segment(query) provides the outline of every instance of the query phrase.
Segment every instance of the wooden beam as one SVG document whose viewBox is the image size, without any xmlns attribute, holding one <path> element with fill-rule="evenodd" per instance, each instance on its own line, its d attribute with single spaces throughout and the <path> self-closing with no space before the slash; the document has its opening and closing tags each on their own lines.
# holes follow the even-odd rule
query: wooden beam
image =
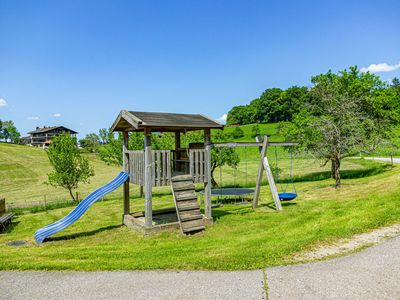
<svg viewBox="0 0 400 300">
<path fill-rule="evenodd" d="M 261 142 L 223 142 L 221 143 L 213 143 L 212 146 L 215 147 L 228 147 L 232 148 L 237 147 L 252 147 L 250 146 L 258 147 L 262 147 L 263 143 Z M 269 142 L 268 145 L 273 147 L 276 146 L 298 146 L 299 144 L 300 143 L 292 142 Z"/>
<path fill-rule="evenodd" d="M 204 205 L 205 215 L 207 219 L 212 219 L 212 212 L 211 205 L 212 207 L 211 198 L 211 138 L 210 129 L 205 129 L 204 132 L 205 157 L 204 159 L 205 163 L 204 173 L 205 177 L 204 190 L 204 200 L 205 198 Z"/>
<path fill-rule="evenodd" d="M 262 176 L 263 170 L 265 170 L 270 189 L 275 204 L 276 210 L 282 210 L 282 208 L 279 196 L 274 179 L 268 160 L 267 154 L 267 150 L 269 145 L 268 141 L 268 137 L 269 136 L 265 135 L 262 143 L 262 147 L 260 149 L 260 160 L 257 177 L 256 183 L 256 187 L 255 191 L 252 206 L 254 210 L 258 204 L 259 197 L 262 180 Z M 257 142 L 259 143 L 261 138 L 260 137 L 256 137 Z"/>
<path fill-rule="evenodd" d="M 129 155 L 127 151 L 128 151 L 128 143 L 129 139 L 128 132 L 123 132 L 123 147 L 122 151 L 123 157 L 123 168 L 124 172 L 128 172 L 128 174 L 130 169 L 129 166 Z M 130 203 L 129 196 L 130 198 L 129 187 L 129 180 L 128 180 L 124 182 L 123 188 L 124 208 L 124 215 L 126 215 L 130 213 Z"/>
<path fill-rule="evenodd" d="M 261 185 L 262 185 L 263 163 L 263 158 L 264 158 L 267 151 L 268 143 L 268 138 L 266 135 L 262 143 L 259 142 L 260 138 L 261 137 L 257 137 L 256 136 L 257 144 L 261 144 L 260 156 L 260 160 L 259 164 L 257 177 L 256 182 L 256 186 L 253 198 L 252 207 L 254 210 L 258 204 L 259 197 Z"/>
<path fill-rule="evenodd" d="M 152 228 L 152 157 L 151 134 L 151 130 L 146 129 L 144 133 L 145 160 L 144 188 L 145 198 L 145 228 Z"/>
<path fill-rule="evenodd" d="M 282 210 L 281 202 L 279 196 L 276 185 L 274 179 L 268 160 L 267 155 L 263 160 L 263 166 L 266 172 L 267 177 L 269 184 L 270 190 L 277 210 Z"/>
</svg>

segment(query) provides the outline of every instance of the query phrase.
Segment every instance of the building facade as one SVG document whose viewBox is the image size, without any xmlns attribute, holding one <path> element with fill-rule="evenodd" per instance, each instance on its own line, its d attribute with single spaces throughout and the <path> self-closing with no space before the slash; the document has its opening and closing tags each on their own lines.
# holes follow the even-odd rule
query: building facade
<svg viewBox="0 0 400 300">
<path fill-rule="evenodd" d="M 44 147 L 42 148 L 48 147 L 51 143 L 53 138 L 60 135 L 65 133 L 70 134 L 70 135 L 75 137 L 77 134 L 77 132 L 73 130 L 67 128 L 63 126 L 58 126 L 48 127 L 44 126 L 43 128 L 36 127 L 36 130 L 29 132 L 28 131 L 29 136 L 23 138 L 24 143 L 30 145 L 37 147 Z"/>
</svg>

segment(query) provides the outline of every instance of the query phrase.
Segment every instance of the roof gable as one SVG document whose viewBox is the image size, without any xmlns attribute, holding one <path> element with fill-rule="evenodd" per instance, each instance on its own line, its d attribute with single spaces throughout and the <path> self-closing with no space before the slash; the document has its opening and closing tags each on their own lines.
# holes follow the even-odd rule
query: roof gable
<svg viewBox="0 0 400 300">
<path fill-rule="evenodd" d="M 53 126 L 51 127 L 47 127 L 39 128 L 33 131 L 29 132 L 28 133 L 28 134 L 32 134 L 45 133 L 50 132 L 56 130 L 60 130 L 67 131 L 73 134 L 77 134 L 77 132 L 73 130 L 67 128 L 63 126 Z"/>
<path fill-rule="evenodd" d="M 113 124 L 111 128 L 112 131 L 143 131 L 146 127 L 154 131 L 177 131 L 192 130 L 209 129 L 213 128 L 218 129 L 223 129 L 224 126 L 213 120 L 201 114 L 185 114 L 171 113 L 149 112 L 143 112 L 122 110 Z"/>
</svg>

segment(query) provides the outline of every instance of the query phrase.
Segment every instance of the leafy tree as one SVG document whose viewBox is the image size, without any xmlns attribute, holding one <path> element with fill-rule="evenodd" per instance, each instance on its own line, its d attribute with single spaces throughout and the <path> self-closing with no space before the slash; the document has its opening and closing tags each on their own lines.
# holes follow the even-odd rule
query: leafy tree
<svg viewBox="0 0 400 300">
<path fill-rule="evenodd" d="M 94 170 L 89 164 L 88 159 L 82 157 L 77 145 L 76 137 L 72 137 L 68 134 L 64 134 L 54 138 L 47 151 L 48 157 L 53 168 L 52 172 L 48 174 L 48 183 L 55 187 L 61 187 L 67 189 L 71 197 L 74 201 L 78 201 L 73 194 L 73 190 L 77 189 L 80 182 L 85 183 L 89 182 L 89 178 L 94 175 Z"/>
<path fill-rule="evenodd" d="M 259 125 L 257 124 L 258 125 L 253 125 L 251 131 L 251 135 L 253 138 L 260 135 L 261 133 Z"/>
<path fill-rule="evenodd" d="M 20 134 L 13 122 L 13 121 L 9 120 L 11 121 L 3 121 L 1 125 L 1 136 L 4 140 L 5 142 L 9 141 L 12 143 L 13 143 L 18 139 L 20 138 Z"/>
<path fill-rule="evenodd" d="M 228 113 L 227 121 L 227 125 L 231 125 L 238 124 L 242 125 L 249 124 L 256 122 L 255 116 L 256 112 L 254 107 L 250 105 L 243 105 L 241 106 L 236 106 L 231 109 Z"/>
<path fill-rule="evenodd" d="M 111 129 L 107 128 L 101 128 L 103 129 L 99 129 L 99 133 L 98 135 L 100 140 L 100 144 L 108 144 L 109 140 L 113 138 L 114 138 L 114 133 L 109 130 Z"/>
<path fill-rule="evenodd" d="M 232 136 L 235 138 L 240 138 L 244 136 L 244 131 L 239 127 L 235 127 L 235 128 L 232 133 Z"/>
<path fill-rule="evenodd" d="M 79 141 L 81 146 L 86 150 L 90 152 L 97 152 L 98 149 L 100 144 L 100 139 L 98 135 L 94 133 L 90 133 L 92 134 L 87 134 L 85 138 Z"/>
<path fill-rule="evenodd" d="M 360 73 L 357 67 L 351 67 L 349 71 L 345 70 L 335 74 L 330 71 L 312 78 L 313 87 L 310 92 L 312 96 L 301 112 L 296 115 L 292 123 L 285 126 L 285 134 L 289 139 L 298 141 L 303 149 L 322 160 L 322 166 L 331 161 L 331 171 L 337 188 L 341 186 L 340 169 L 342 159 L 355 153 L 362 149 L 370 149 L 375 147 L 390 135 L 391 126 L 399 121 L 399 103 L 395 101 L 394 92 L 375 75 L 370 73 Z"/>
<path fill-rule="evenodd" d="M 240 162 L 240 158 L 235 149 L 236 148 L 222 147 L 213 147 L 211 150 L 211 182 L 213 187 L 219 186 L 218 185 L 214 177 L 214 171 L 218 168 L 227 165 L 230 167 L 236 167 Z M 225 133 L 221 131 L 216 131 L 212 137 L 213 142 L 224 142 L 229 141 L 230 135 Z"/>
<path fill-rule="evenodd" d="M 117 138 L 115 138 L 114 134 L 109 136 L 107 144 L 100 146 L 98 150 L 99 155 L 100 159 L 104 161 L 106 164 L 111 165 L 122 165 L 123 160 L 122 153 L 122 133 L 119 133 Z"/>
<path fill-rule="evenodd" d="M 400 79 L 396 78 L 395 77 L 392 81 L 392 87 L 396 88 L 400 88 Z"/>
</svg>

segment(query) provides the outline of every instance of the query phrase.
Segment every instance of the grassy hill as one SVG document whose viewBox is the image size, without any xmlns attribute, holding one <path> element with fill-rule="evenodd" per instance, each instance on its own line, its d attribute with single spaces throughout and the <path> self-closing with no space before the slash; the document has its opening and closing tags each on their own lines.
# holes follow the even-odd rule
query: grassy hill
<svg viewBox="0 0 400 300">
<path fill-rule="evenodd" d="M 18 204 L 30 203 L 38 201 L 49 201 L 70 199 L 67 191 L 60 188 L 55 188 L 45 183 L 47 179 L 47 175 L 51 170 L 51 166 L 46 155 L 45 150 L 26 146 L 0 143 L 0 196 L 6 198 L 7 204 L 13 205 Z M 90 183 L 80 185 L 78 192 L 81 198 L 82 197 L 112 179 L 121 169 L 115 166 L 108 166 L 93 155 L 88 155 L 91 164 L 95 170 L 95 176 L 91 178 Z"/>
</svg>

